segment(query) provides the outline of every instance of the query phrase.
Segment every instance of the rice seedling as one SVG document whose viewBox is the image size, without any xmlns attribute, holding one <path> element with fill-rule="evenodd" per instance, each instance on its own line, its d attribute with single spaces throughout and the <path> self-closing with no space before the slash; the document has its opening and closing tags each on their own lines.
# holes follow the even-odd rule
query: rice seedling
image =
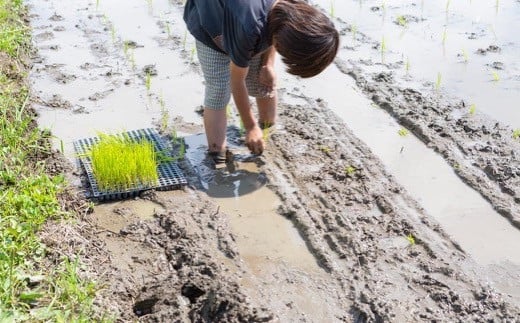
<svg viewBox="0 0 520 323">
<path fill-rule="evenodd" d="M 149 92 L 151 88 L 151 74 L 148 70 L 146 73 L 145 80 L 145 86 L 147 90 L 147 92 Z"/>
<path fill-rule="evenodd" d="M 147 187 L 155 184 L 158 179 L 157 171 L 156 154 L 153 143 L 146 140 L 136 141 L 127 136 L 118 136 L 103 134 L 99 134 L 100 141 L 94 144 L 88 153 L 91 160 L 93 172 L 98 184 L 99 190 L 104 191 L 127 190 L 136 187 L 142 186 Z"/>
<path fill-rule="evenodd" d="M 439 71 L 437 74 L 437 77 L 435 85 L 435 90 L 438 92 L 440 90 L 442 78 L 442 75 Z"/>
<path fill-rule="evenodd" d="M 520 138 L 520 129 L 517 129 L 513 130 L 512 134 L 512 138 L 515 139 L 515 140 Z"/>
<path fill-rule="evenodd" d="M 448 14 L 450 5 L 450 2 L 452 1 L 448 0 L 447 0 L 446 4 L 445 9 L 446 14 Z"/>
<path fill-rule="evenodd" d="M 180 145 L 178 155 L 178 159 L 184 159 L 186 151 L 185 144 L 184 140 L 180 140 Z"/>
<path fill-rule="evenodd" d="M 128 55 L 129 45 L 128 41 L 124 41 L 123 44 L 123 51 L 126 58 L 128 59 Z"/>
<path fill-rule="evenodd" d="M 60 140 L 60 150 L 61 154 L 64 154 L 64 144 L 63 140 Z"/>
<path fill-rule="evenodd" d="M 356 170 L 356 168 L 352 166 L 347 166 L 345 169 L 345 171 L 346 175 L 350 176 L 354 174 Z"/>
<path fill-rule="evenodd" d="M 408 234 L 406 238 L 407 240 L 410 244 L 412 246 L 416 244 L 416 241 L 413 235 L 412 234 Z"/>
<path fill-rule="evenodd" d="M 384 57 L 386 50 L 386 43 L 384 35 L 382 38 L 380 52 L 381 50 L 381 59 L 383 63 L 384 61 Z"/>
<path fill-rule="evenodd" d="M 96 10 L 98 10 L 99 6 L 100 0 L 96 0 Z"/>
<path fill-rule="evenodd" d="M 171 135 L 172 139 L 172 143 L 175 144 L 179 141 L 178 135 L 176 129 L 174 128 L 172 128 Z"/>
<path fill-rule="evenodd" d="M 476 111 L 476 106 L 474 103 L 470 105 L 469 110 L 470 115 L 474 115 Z"/>
<path fill-rule="evenodd" d="M 116 33 L 115 28 L 113 24 L 112 23 L 110 28 L 111 32 L 111 38 L 114 45 L 116 42 Z"/>
<path fill-rule="evenodd" d="M 195 56 L 196 52 L 196 49 L 195 45 L 193 45 L 190 56 L 190 63 L 193 63 L 194 61 Z"/>
<path fill-rule="evenodd" d="M 132 69 L 134 70 L 136 69 L 135 54 L 133 50 L 130 52 L 129 59 L 129 60 L 131 64 Z"/>
<path fill-rule="evenodd" d="M 447 29 L 445 28 L 444 32 L 443 30 L 442 39 L 442 43 L 443 47 L 445 46 L 447 37 Z"/>
<path fill-rule="evenodd" d="M 169 112 L 168 111 L 166 108 L 164 99 L 162 93 L 159 99 L 159 102 L 161 110 L 161 131 L 164 132 L 168 127 Z"/>
<path fill-rule="evenodd" d="M 110 22 L 110 21 L 107 15 L 105 14 L 103 14 L 102 19 L 103 19 L 103 23 L 104 25 L 108 25 Z"/>
<path fill-rule="evenodd" d="M 500 80 L 500 76 L 499 76 L 498 72 L 493 70 L 491 73 L 492 73 L 493 81 L 498 82 Z"/>
<path fill-rule="evenodd" d="M 321 145 L 319 148 L 321 151 L 327 154 L 331 152 L 331 148 L 325 145 Z"/>
<path fill-rule="evenodd" d="M 352 37 L 354 41 L 356 39 L 357 29 L 357 25 L 352 25 L 351 27 Z"/>
<path fill-rule="evenodd" d="M 186 49 L 187 33 L 188 33 L 186 29 L 184 34 L 183 41 L 183 51 L 187 50 Z"/>
<path fill-rule="evenodd" d="M 465 63 L 468 63 L 469 59 L 467 51 L 464 49 L 462 49 L 462 55 Z"/>
<path fill-rule="evenodd" d="M 268 123 L 264 123 L 262 131 L 263 134 L 262 137 L 265 143 L 266 141 L 266 144 L 269 138 L 270 130 L 270 125 Z"/>
<path fill-rule="evenodd" d="M 408 130 L 404 128 L 400 128 L 398 131 L 399 136 L 404 137 L 408 135 L 409 133 L 409 131 Z"/>
<path fill-rule="evenodd" d="M 399 15 L 396 19 L 396 21 L 400 26 L 405 27 L 407 26 L 407 22 L 406 18 L 403 15 Z"/>
<path fill-rule="evenodd" d="M 410 60 L 408 56 L 406 60 L 405 67 L 406 75 L 410 74 L 409 73 L 410 67 Z"/>
<path fill-rule="evenodd" d="M 171 38 L 171 28 L 169 22 L 166 22 L 165 25 L 166 30 L 168 38 Z"/>
<path fill-rule="evenodd" d="M 335 5 L 334 0 L 331 0 L 330 3 L 330 14 L 331 18 L 335 18 Z"/>
</svg>

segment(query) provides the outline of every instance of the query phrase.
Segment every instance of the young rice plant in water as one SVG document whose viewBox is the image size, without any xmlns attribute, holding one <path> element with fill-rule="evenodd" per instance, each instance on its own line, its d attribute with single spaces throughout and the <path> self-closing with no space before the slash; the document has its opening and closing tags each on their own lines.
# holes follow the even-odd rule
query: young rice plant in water
<svg viewBox="0 0 520 323">
<path fill-rule="evenodd" d="M 127 136 L 117 136 L 102 134 L 99 142 L 93 146 L 90 152 L 90 156 L 94 175 L 101 191 L 127 190 L 139 186 L 151 186 L 157 183 L 158 178 L 157 171 L 156 153 L 153 144 L 147 140 L 135 141 Z"/>
</svg>

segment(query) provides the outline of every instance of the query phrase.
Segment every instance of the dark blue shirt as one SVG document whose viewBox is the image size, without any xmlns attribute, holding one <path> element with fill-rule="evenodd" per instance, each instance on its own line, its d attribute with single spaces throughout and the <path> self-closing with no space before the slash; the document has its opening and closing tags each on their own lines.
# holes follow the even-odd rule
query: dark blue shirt
<svg viewBox="0 0 520 323">
<path fill-rule="evenodd" d="M 275 0 L 188 0 L 185 6 L 184 19 L 190 32 L 195 38 L 211 48 L 229 55 L 231 60 L 238 66 L 247 67 L 252 57 L 264 51 L 270 46 L 268 37 L 267 22 L 267 16 Z"/>
</svg>

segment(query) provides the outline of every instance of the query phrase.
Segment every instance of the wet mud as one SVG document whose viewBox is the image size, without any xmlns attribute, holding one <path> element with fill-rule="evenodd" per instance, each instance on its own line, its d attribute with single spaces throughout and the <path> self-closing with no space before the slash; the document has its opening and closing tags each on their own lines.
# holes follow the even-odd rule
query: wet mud
<svg viewBox="0 0 520 323">
<path fill-rule="evenodd" d="M 69 162 L 59 157 L 47 161 L 54 172 L 65 171 L 78 192 L 80 171 L 71 169 L 74 158 L 70 142 L 97 132 L 156 126 L 168 141 L 182 137 L 188 150 L 180 165 L 190 183 L 185 189 L 171 192 L 145 192 L 137 199 L 96 205 L 88 209 L 76 207 L 85 204 L 80 191 L 63 201 L 64 208 L 76 210 L 80 218 L 75 222 L 48 223 L 41 235 L 49 250 L 49 267 L 59 256 L 78 257 L 84 265 L 80 275 L 96 280 L 100 287 L 95 303 L 97 310 L 121 322 L 321 322 L 516 321 L 520 314 L 519 285 L 487 280 L 480 266 L 406 190 L 326 102 L 300 93 L 298 81 L 283 81 L 278 124 L 268 132 L 267 151 L 261 156 L 252 156 L 245 150 L 235 114 L 230 117 L 228 140 L 235 155 L 225 169 L 216 169 L 204 158 L 205 144 L 198 110 L 202 95 L 202 78 L 181 18 L 182 5 L 176 1 L 122 2 L 123 10 L 114 2 L 71 3 L 30 1 L 38 57 L 34 58 L 32 103 L 40 115 L 39 123 L 51 129 Z M 437 95 L 429 88 L 413 89 L 398 82 L 388 66 L 357 62 L 338 58 L 335 64 L 344 75 L 351 76 L 367 98 L 391 114 L 401 124 L 446 159 L 458 175 L 520 229 L 519 142 L 511 138 L 511 128 L 483 116 L 467 115 L 467 102 Z M 496 276 L 506 273 L 510 281 L 518 281 L 520 271 L 496 267 Z M 128 24 L 128 11 L 137 16 L 138 24 Z M 374 45 L 368 36 L 358 35 L 366 46 Z M 422 20 L 406 17 L 411 25 Z M 297 103 L 285 99 L 297 96 Z"/>
</svg>

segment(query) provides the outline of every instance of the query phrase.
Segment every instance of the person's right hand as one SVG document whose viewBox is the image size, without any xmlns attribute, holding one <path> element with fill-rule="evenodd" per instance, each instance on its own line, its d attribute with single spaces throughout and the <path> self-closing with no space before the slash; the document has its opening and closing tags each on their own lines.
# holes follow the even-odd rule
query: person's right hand
<svg viewBox="0 0 520 323">
<path fill-rule="evenodd" d="M 257 154 L 259 155 L 263 153 L 265 146 L 265 144 L 263 138 L 263 133 L 259 126 L 255 125 L 254 127 L 248 130 L 246 130 L 246 134 L 245 143 L 246 145 L 253 154 Z"/>
</svg>

